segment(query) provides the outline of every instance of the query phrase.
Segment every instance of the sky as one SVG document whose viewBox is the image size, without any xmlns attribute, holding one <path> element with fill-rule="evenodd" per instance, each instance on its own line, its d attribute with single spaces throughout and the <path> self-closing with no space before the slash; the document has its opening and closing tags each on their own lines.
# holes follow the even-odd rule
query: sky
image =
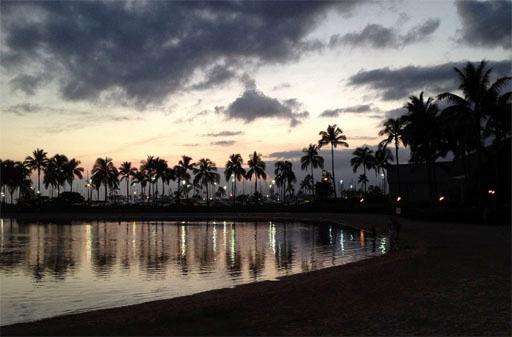
<svg viewBox="0 0 512 337">
<path fill-rule="evenodd" d="M 98 157 L 110 156 L 118 166 L 123 160 L 137 164 L 148 155 L 160 156 L 174 165 L 184 153 L 196 159 L 208 157 L 222 167 L 231 153 L 241 153 L 246 160 L 253 150 L 261 153 L 273 172 L 273 162 L 280 159 L 297 160 L 303 147 L 318 141 L 318 132 L 336 123 L 347 136 L 350 147 L 336 151 L 336 175 L 355 180 L 348 163 L 352 150 L 364 144 L 376 145 L 380 140 L 377 134 L 385 118 L 400 115 L 408 96 L 425 91 L 428 96 L 457 89 L 457 80 L 453 67 L 485 59 L 493 66 L 495 76 L 511 75 L 511 1 L 371 1 L 327 2 L 259 2 L 81 1 L 59 2 L 1 1 L 0 8 L 0 158 L 22 160 L 36 148 L 43 148 L 51 155 L 59 153 L 79 159 L 87 171 Z M 403 150 L 400 160 L 406 161 L 409 155 Z M 330 153 L 322 152 L 329 164 Z"/>
</svg>

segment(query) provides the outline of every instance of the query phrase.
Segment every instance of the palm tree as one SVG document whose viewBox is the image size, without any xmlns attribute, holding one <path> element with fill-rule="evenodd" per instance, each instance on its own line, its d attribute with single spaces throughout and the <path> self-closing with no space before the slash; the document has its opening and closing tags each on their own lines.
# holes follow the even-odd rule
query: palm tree
<svg viewBox="0 0 512 337">
<path fill-rule="evenodd" d="M 303 148 L 302 152 L 306 153 L 301 158 L 301 169 L 304 170 L 309 166 L 311 167 L 311 174 L 312 184 L 313 188 L 311 190 L 313 195 L 315 195 L 314 186 L 314 175 L 313 168 L 319 168 L 324 169 L 324 158 L 318 154 L 318 146 L 314 144 L 310 144 L 308 148 Z"/>
<path fill-rule="evenodd" d="M 245 169 L 242 167 L 243 163 L 243 157 L 239 154 L 231 154 L 229 159 L 226 163 L 225 170 L 224 172 L 226 181 L 229 181 L 230 178 L 233 177 L 235 181 L 233 183 L 233 203 L 236 204 L 236 180 L 240 181 L 245 178 L 246 173 Z"/>
<path fill-rule="evenodd" d="M 184 181 L 188 181 L 191 177 L 188 171 L 193 171 L 193 170 L 196 165 L 193 161 L 192 163 L 192 158 L 188 156 L 183 155 L 181 160 L 179 161 L 177 166 L 174 167 L 175 173 L 178 180 L 177 195 L 177 201 L 179 202 L 181 194 L 181 187 L 182 189 L 181 182 Z M 188 191 L 187 189 L 186 197 L 188 198 Z"/>
<path fill-rule="evenodd" d="M 148 178 L 149 185 L 148 192 L 148 198 L 151 198 L 151 188 L 156 178 L 155 177 L 155 166 L 156 162 L 154 156 L 148 155 L 146 160 L 142 160 L 141 162 L 140 169 L 144 171 Z"/>
<path fill-rule="evenodd" d="M 293 164 L 288 161 L 277 161 L 275 164 L 275 172 L 274 170 L 275 176 L 276 184 L 283 187 L 283 204 L 286 200 L 286 192 L 291 189 L 292 184 L 296 181 L 296 177 L 293 171 Z"/>
<path fill-rule="evenodd" d="M 140 184 L 141 186 L 141 195 L 145 195 L 145 188 L 149 180 L 147 175 L 141 165 L 141 169 L 135 171 L 132 176 L 133 178 L 131 184 L 131 185 Z"/>
<path fill-rule="evenodd" d="M 217 172 L 217 168 L 214 162 L 207 158 L 205 159 L 200 159 L 197 164 L 197 167 L 192 168 L 195 175 L 194 180 L 194 185 L 206 186 L 206 197 L 207 205 L 209 205 L 209 191 L 208 184 L 211 183 L 219 182 L 221 176 Z"/>
<path fill-rule="evenodd" d="M 43 150 L 38 148 L 37 149 L 33 151 L 32 156 L 27 156 L 25 159 L 24 164 L 31 170 L 37 170 L 38 180 L 38 188 L 37 193 L 39 197 L 39 195 L 41 190 L 40 183 L 40 178 L 41 170 L 44 170 L 48 162 L 47 154 L 48 153 Z"/>
<path fill-rule="evenodd" d="M 49 159 L 48 160 L 44 168 L 44 177 L 43 181 L 45 189 L 47 189 L 51 186 L 51 193 L 50 195 L 53 199 L 53 195 L 54 187 L 55 189 L 58 185 L 58 177 L 57 179 L 58 172 L 55 160 L 53 157 Z"/>
<path fill-rule="evenodd" d="M 482 151 L 485 138 L 485 123 L 493 114 L 493 112 L 496 108 L 496 104 L 499 100 L 501 90 L 505 87 L 512 77 L 502 77 L 497 79 L 494 83 L 490 84 L 490 76 L 493 70 L 484 59 L 476 66 L 469 61 L 462 69 L 455 67 L 454 70 L 458 75 L 460 82 L 458 90 L 462 91 L 463 96 L 461 96 L 447 92 L 438 95 L 438 99 L 453 104 L 442 112 L 454 115 L 460 120 L 465 122 L 458 131 L 463 137 L 462 143 L 466 146 L 464 157 L 472 150 L 477 150 L 478 167 L 482 168 Z M 479 174 L 477 183 L 479 190 L 478 196 L 480 202 L 482 197 L 482 182 Z M 472 142 L 465 143 L 466 138 Z"/>
<path fill-rule="evenodd" d="M 308 191 L 311 193 L 313 193 L 313 180 L 314 182 L 312 175 L 309 174 L 308 173 L 300 184 L 300 189 L 304 191 Z"/>
<path fill-rule="evenodd" d="M 14 202 L 14 193 L 17 189 L 20 197 L 23 193 L 24 194 L 29 192 L 31 184 L 30 177 L 30 169 L 25 166 L 23 162 L 8 160 L 4 160 L 6 161 L 2 161 L 1 173 L 2 185 L 5 185 L 9 191 L 11 204 L 15 203 Z"/>
<path fill-rule="evenodd" d="M 130 200 L 129 191 L 130 178 L 135 176 L 135 174 L 137 171 L 136 167 L 132 167 L 132 166 L 131 162 L 126 162 L 126 161 L 121 164 L 121 165 L 118 170 L 121 177 L 121 181 L 126 179 L 126 200 L 128 201 Z"/>
<path fill-rule="evenodd" d="M 364 145 L 365 146 L 356 148 L 350 161 L 354 174 L 361 165 L 363 168 L 363 176 L 367 177 L 366 176 L 366 170 L 374 169 L 375 165 L 375 159 L 373 154 L 373 150 L 371 150 L 368 146 Z M 364 183 L 364 191 L 366 194 L 366 183 L 367 179 Z"/>
<path fill-rule="evenodd" d="M 83 176 L 84 168 L 79 166 L 82 163 L 74 158 L 73 158 L 67 162 L 64 167 L 64 172 L 66 179 L 66 180 L 70 186 L 70 190 L 72 193 L 73 189 L 73 183 L 75 176 L 82 180 Z"/>
<path fill-rule="evenodd" d="M 358 178 L 358 183 L 363 184 L 364 188 L 364 192 L 366 195 L 366 186 L 369 180 L 368 179 L 366 175 L 367 174 L 361 174 Z"/>
<path fill-rule="evenodd" d="M 68 159 L 65 155 L 57 154 L 52 157 L 52 161 L 54 162 L 55 176 L 57 184 L 58 196 L 60 193 L 60 187 L 63 186 L 63 188 L 67 180 L 66 169 L 66 167 L 68 163 Z"/>
<path fill-rule="evenodd" d="M 387 147 L 380 145 L 379 144 L 378 148 L 375 153 L 374 160 L 376 172 L 377 174 L 381 172 L 383 173 L 383 184 L 382 188 L 384 194 L 385 191 L 385 182 L 387 179 L 387 171 L 391 161 L 392 163 L 394 160 L 391 150 L 390 151 Z"/>
<path fill-rule="evenodd" d="M 93 167 L 92 172 L 92 178 L 97 181 L 100 185 L 97 185 L 98 189 L 101 184 L 103 184 L 105 189 L 105 202 L 107 202 L 108 188 L 117 188 L 117 182 L 118 172 L 111 158 L 105 157 L 107 158 L 97 158 Z"/>
<path fill-rule="evenodd" d="M 158 157 L 154 159 L 154 183 L 156 184 L 155 195 L 157 198 L 158 196 L 158 180 L 162 179 L 165 174 L 168 167 L 167 161 Z"/>
<path fill-rule="evenodd" d="M 172 191 L 172 189 L 170 187 L 170 182 L 176 180 L 176 175 L 174 169 L 170 167 L 166 167 L 161 177 L 162 181 L 164 185 L 163 185 L 164 187 L 166 183 L 168 185 L 170 190 L 169 193 L 169 195 Z M 163 194 L 165 194 L 165 191 L 163 191 Z"/>
<path fill-rule="evenodd" d="M 258 178 L 262 178 L 266 181 L 265 162 L 263 162 L 261 158 L 261 154 L 259 154 L 255 151 L 250 155 L 248 163 L 249 168 L 247 171 L 247 177 L 252 180 L 252 176 L 254 175 L 255 179 L 255 195 L 257 192 L 257 182 Z"/>
<path fill-rule="evenodd" d="M 331 145 L 331 153 L 332 175 L 333 178 L 332 181 L 334 193 L 335 198 L 337 198 L 336 189 L 335 175 L 334 170 L 334 150 L 338 145 L 342 146 L 347 147 L 349 146 L 345 139 L 347 139 L 342 130 L 335 124 L 333 125 L 328 125 L 327 131 L 322 131 L 318 134 L 322 137 L 321 138 L 318 143 L 319 148 L 329 144 Z"/>
<path fill-rule="evenodd" d="M 433 183 L 435 171 L 433 166 L 437 158 L 445 155 L 447 150 L 447 143 L 444 135 L 442 122 L 439 116 L 439 111 L 437 106 L 430 97 L 425 101 L 422 91 L 419 96 L 410 96 L 409 101 L 404 107 L 408 110 L 408 114 L 404 118 L 406 124 L 404 130 L 404 139 L 411 149 L 411 156 L 410 161 L 416 163 L 425 163 L 426 167 L 427 177 L 430 198 L 432 205 L 434 202 L 434 192 Z"/>
<path fill-rule="evenodd" d="M 387 136 L 380 144 L 381 146 L 386 147 L 391 143 L 394 143 L 395 147 L 396 169 L 398 184 L 398 195 L 402 194 L 401 193 L 401 183 L 399 165 L 399 158 L 398 151 L 400 144 L 405 146 L 407 145 L 404 141 L 403 135 L 404 135 L 405 122 L 405 118 L 395 118 L 397 119 L 390 118 L 384 122 L 384 128 L 379 131 L 379 136 Z"/>
</svg>

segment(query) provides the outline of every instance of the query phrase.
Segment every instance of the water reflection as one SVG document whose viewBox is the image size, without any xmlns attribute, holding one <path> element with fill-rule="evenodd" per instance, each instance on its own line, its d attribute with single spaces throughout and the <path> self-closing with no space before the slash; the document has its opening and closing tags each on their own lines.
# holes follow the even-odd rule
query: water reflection
<svg viewBox="0 0 512 337">
<path fill-rule="evenodd" d="M 154 299 L 168 298 L 255 281 L 274 279 L 279 276 L 309 271 L 354 261 L 386 252 L 386 238 L 377 238 L 370 234 L 341 226 L 318 226 L 295 223 L 254 222 L 250 223 L 218 222 L 193 223 L 157 222 L 76 222 L 64 224 L 20 224 L 10 218 L 1 221 L 0 232 L 1 325 L 31 320 L 67 313 L 136 303 Z"/>
</svg>

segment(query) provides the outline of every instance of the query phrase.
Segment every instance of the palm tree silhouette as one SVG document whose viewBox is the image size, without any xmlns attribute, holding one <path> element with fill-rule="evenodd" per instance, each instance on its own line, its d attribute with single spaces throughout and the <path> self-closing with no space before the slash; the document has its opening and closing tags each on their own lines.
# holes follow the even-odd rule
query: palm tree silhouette
<svg viewBox="0 0 512 337">
<path fill-rule="evenodd" d="M 24 164 L 31 170 L 37 170 L 38 180 L 38 188 L 37 193 L 39 197 L 41 191 L 40 180 L 40 176 L 41 172 L 46 166 L 48 162 L 47 154 L 48 153 L 43 150 L 38 148 L 32 152 L 32 156 L 27 156 L 25 159 Z"/>
<path fill-rule="evenodd" d="M 105 157 L 107 158 L 97 158 L 93 167 L 92 172 L 92 178 L 98 183 L 104 185 L 105 191 L 105 202 L 107 202 L 108 188 L 117 188 L 117 183 L 118 171 L 114 165 L 111 158 Z M 99 190 L 99 185 L 97 185 Z"/>
<path fill-rule="evenodd" d="M 140 169 L 135 171 L 132 176 L 133 178 L 131 185 L 140 184 L 141 186 L 141 196 L 145 196 L 145 188 L 149 180 L 147 175 L 142 166 L 141 167 Z"/>
<path fill-rule="evenodd" d="M 300 189 L 304 191 L 306 191 L 306 190 L 313 194 L 313 180 L 314 182 L 312 175 L 308 174 L 307 174 L 301 182 L 300 185 Z"/>
<path fill-rule="evenodd" d="M 180 182 L 183 181 L 188 181 L 191 177 L 188 171 L 193 171 L 193 170 L 196 165 L 193 161 L 192 163 L 192 158 L 188 156 L 183 155 L 181 160 L 179 162 L 177 168 L 175 165 L 175 171 L 178 178 L 178 201 L 179 203 L 180 194 L 180 190 L 182 186 L 180 186 Z M 187 188 L 186 197 L 188 200 L 188 190 Z"/>
<path fill-rule="evenodd" d="M 14 202 L 14 194 L 17 189 L 20 196 L 29 192 L 31 184 L 30 175 L 30 169 L 25 166 L 23 162 L 8 160 L 3 160 L 1 167 L 1 175 L 2 185 L 7 187 L 10 195 L 10 201 L 12 205 Z"/>
<path fill-rule="evenodd" d="M 278 186 L 283 187 L 283 203 L 287 202 L 286 201 L 286 192 L 291 190 L 292 184 L 296 181 L 296 177 L 293 171 L 293 164 L 288 161 L 277 161 L 275 164 L 275 171 L 274 171 L 276 183 Z"/>
<path fill-rule="evenodd" d="M 334 170 L 334 150 L 338 145 L 342 146 L 347 147 L 349 146 L 345 139 L 347 139 L 342 130 L 335 124 L 333 125 L 328 125 L 327 131 L 322 131 L 318 134 L 322 137 L 321 138 L 318 143 L 319 148 L 329 144 L 331 145 L 331 153 L 332 175 L 332 181 L 334 193 L 334 197 L 337 198 L 336 189 L 335 175 Z"/>
<path fill-rule="evenodd" d="M 318 146 L 314 144 L 310 144 L 308 148 L 303 148 L 302 152 L 306 153 L 301 158 L 301 169 L 304 170 L 310 165 L 311 169 L 312 188 L 311 190 L 313 195 L 315 196 L 314 185 L 314 175 L 313 168 L 319 168 L 324 169 L 324 158 L 318 154 Z"/>
<path fill-rule="evenodd" d="M 129 190 L 130 178 L 135 176 L 135 174 L 137 171 L 136 167 L 132 167 L 132 166 L 131 162 L 124 161 L 121 165 L 118 170 L 121 177 L 121 181 L 126 179 L 126 197 L 127 203 L 130 199 Z"/>
<path fill-rule="evenodd" d="M 50 186 L 51 188 L 51 193 L 50 195 L 53 199 L 53 190 L 57 187 L 58 183 L 57 173 L 58 174 L 56 163 L 54 158 L 52 157 L 53 158 L 49 158 L 44 168 L 43 173 L 44 171 L 44 176 L 43 181 L 45 189 L 47 189 L 47 191 Z"/>
<path fill-rule="evenodd" d="M 373 150 L 371 150 L 368 146 L 364 145 L 365 146 L 356 148 L 350 161 L 354 174 L 361 165 L 363 168 L 363 175 L 366 179 L 366 181 L 363 181 L 364 187 L 364 194 L 367 190 L 366 182 L 368 181 L 366 177 L 367 177 L 366 172 L 367 168 L 369 170 L 375 168 L 375 159 L 373 154 Z"/>
<path fill-rule="evenodd" d="M 361 174 L 358 178 L 358 183 L 363 184 L 364 188 L 364 192 L 366 195 L 366 184 L 368 183 L 368 179 L 366 175 L 367 174 Z"/>
<path fill-rule="evenodd" d="M 422 91 L 419 96 L 410 96 L 409 101 L 405 106 L 409 113 L 404 117 L 406 124 L 404 130 L 404 139 L 411 149 L 411 156 L 410 161 L 416 163 L 425 163 L 426 166 L 427 178 L 430 199 L 432 204 L 434 203 L 434 192 L 433 183 L 435 172 L 433 166 L 437 158 L 446 154 L 447 150 L 447 142 L 443 130 L 438 108 L 430 96 L 425 102 L 423 95 Z"/>
<path fill-rule="evenodd" d="M 400 144 L 407 145 L 404 141 L 403 135 L 404 135 L 405 122 L 404 118 L 390 118 L 384 122 L 384 128 L 379 131 L 379 136 L 388 136 L 379 144 L 385 147 L 393 142 L 395 146 L 396 168 L 397 177 L 398 183 L 398 195 L 402 194 L 401 193 L 401 185 L 399 165 L 399 158 L 398 151 Z"/>
<path fill-rule="evenodd" d="M 229 159 L 226 163 L 224 173 L 226 181 L 230 182 L 229 181 L 232 176 L 234 180 L 232 188 L 233 188 L 233 204 L 237 203 L 236 202 L 236 180 L 240 181 L 245 178 L 246 173 L 245 169 L 242 167 L 243 163 L 243 157 L 239 154 L 232 154 Z"/>
<path fill-rule="evenodd" d="M 154 159 L 154 184 L 156 184 L 155 195 L 158 199 L 158 181 L 163 178 L 166 173 L 166 171 L 168 167 L 167 161 L 158 157 Z"/>
<path fill-rule="evenodd" d="M 54 162 L 55 176 L 57 184 L 58 196 L 60 195 L 60 187 L 65 185 L 64 184 L 66 183 L 67 179 L 66 171 L 66 167 L 68 163 L 68 158 L 64 155 L 59 154 L 55 154 L 52 158 L 53 162 Z"/>
<path fill-rule="evenodd" d="M 73 158 L 67 162 L 64 167 L 64 173 L 66 177 L 66 180 L 70 186 L 70 190 L 72 193 L 73 189 L 73 183 L 75 176 L 79 178 L 80 179 L 84 178 L 83 177 L 84 168 L 79 166 L 82 163 L 74 158 Z"/>
<path fill-rule="evenodd" d="M 172 189 L 170 187 L 170 182 L 176 180 L 176 175 L 174 169 L 170 167 L 165 167 L 165 170 L 164 170 L 162 175 L 161 178 L 164 185 L 162 186 L 168 185 L 170 191 L 169 192 L 170 195 L 172 193 Z M 165 194 L 165 190 L 164 189 L 163 194 Z"/>
<path fill-rule="evenodd" d="M 194 180 L 194 185 L 206 186 L 206 200 L 208 206 L 209 204 L 209 191 L 208 184 L 217 182 L 218 183 L 220 179 L 220 175 L 217 172 L 217 168 L 214 162 L 207 158 L 205 159 L 200 159 L 197 164 L 197 167 L 192 168 L 195 175 Z"/>
<path fill-rule="evenodd" d="M 266 181 L 265 162 L 263 162 L 261 158 L 261 154 L 259 154 L 255 151 L 250 155 L 248 163 L 249 168 L 247 171 L 247 177 L 252 180 L 252 176 L 254 175 L 255 179 L 255 196 L 257 193 L 257 182 L 258 178 L 262 178 Z"/>
<path fill-rule="evenodd" d="M 382 145 L 379 145 L 378 148 L 375 153 L 374 157 L 374 161 L 376 172 L 377 174 L 381 172 L 384 174 L 383 184 L 382 188 L 384 194 L 385 191 L 385 182 L 387 179 L 387 171 L 391 161 L 392 163 L 394 160 L 391 150 L 390 150 L 386 147 Z"/>
<path fill-rule="evenodd" d="M 144 171 L 147 176 L 149 185 L 148 188 L 148 200 L 152 195 L 152 191 L 151 187 L 154 186 L 153 184 L 156 178 L 155 177 L 155 168 L 156 164 L 155 157 L 150 155 L 148 155 L 146 159 L 147 160 L 142 160 L 141 163 L 140 167 L 142 171 Z"/>
<path fill-rule="evenodd" d="M 438 95 L 438 99 L 453 104 L 447 108 L 442 112 L 453 116 L 460 121 L 464 121 L 461 126 L 459 133 L 464 134 L 464 138 L 461 143 L 465 144 L 467 153 L 475 149 L 477 153 L 478 167 L 482 168 L 482 158 L 483 146 L 485 139 L 485 123 L 493 113 L 496 108 L 496 103 L 499 99 L 501 90 L 508 84 L 512 77 L 502 77 L 497 79 L 494 83 L 490 84 L 490 76 L 493 70 L 484 59 L 476 66 L 469 61 L 462 69 L 455 67 L 454 70 L 457 74 L 460 80 L 459 89 L 463 93 L 463 97 L 452 93 L 446 92 Z M 482 203 L 482 182 L 481 175 L 477 174 L 477 184 L 479 191 L 478 195 L 479 203 Z M 466 139 L 472 140 L 469 142 L 465 142 Z"/>
</svg>

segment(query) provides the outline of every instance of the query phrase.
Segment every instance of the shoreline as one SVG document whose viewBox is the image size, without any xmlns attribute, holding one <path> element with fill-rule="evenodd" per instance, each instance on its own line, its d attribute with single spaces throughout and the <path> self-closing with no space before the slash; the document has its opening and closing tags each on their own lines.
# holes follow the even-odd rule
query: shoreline
<svg viewBox="0 0 512 337">
<path fill-rule="evenodd" d="M 282 277 L 277 281 L 265 281 L 199 293 L 193 295 L 51 318 L 39 321 L 1 326 L 2 335 L 63 335 L 72 334 L 95 335 L 113 334 L 124 335 L 338 335 L 357 334 L 385 335 L 408 334 L 441 335 L 451 334 L 480 335 L 510 335 L 510 257 L 510 227 L 423 222 L 400 218 L 402 247 L 399 252 L 339 266 Z M 44 222 L 51 219 L 70 220 L 97 220 L 114 221 L 128 218 L 139 221 L 166 220 L 170 221 L 212 219 L 247 221 L 261 220 L 315 222 L 334 222 L 368 231 L 373 224 L 379 233 L 385 232 L 389 215 L 365 214 L 241 213 L 158 214 L 148 213 L 137 216 L 126 214 L 55 214 L 37 219 Z M 16 218 L 29 221 L 35 220 L 34 213 Z"/>
</svg>

